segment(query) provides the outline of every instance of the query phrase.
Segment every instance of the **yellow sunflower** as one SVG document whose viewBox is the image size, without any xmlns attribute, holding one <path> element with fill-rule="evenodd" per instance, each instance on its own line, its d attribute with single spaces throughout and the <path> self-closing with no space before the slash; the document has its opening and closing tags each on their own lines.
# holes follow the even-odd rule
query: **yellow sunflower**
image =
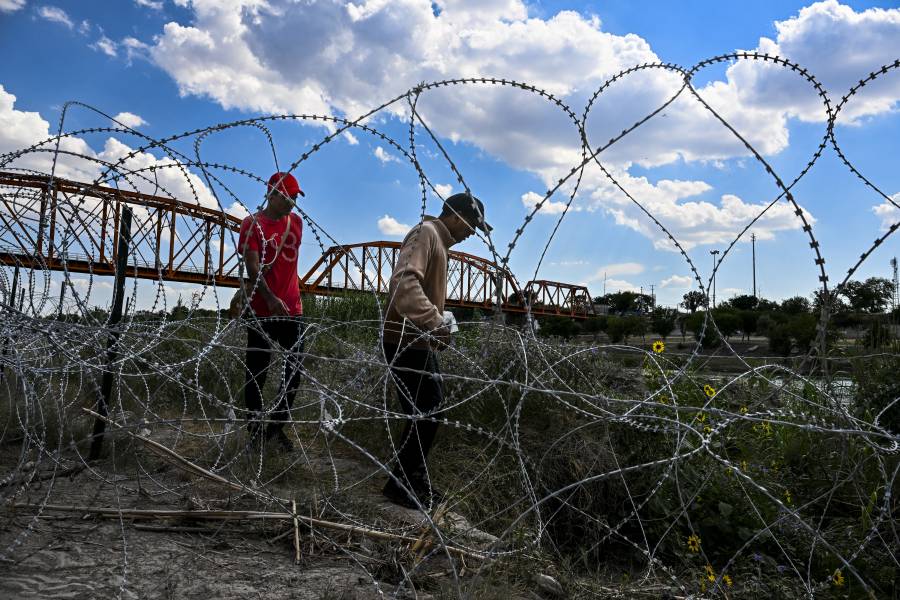
<svg viewBox="0 0 900 600">
<path fill-rule="evenodd" d="M 700 537 L 695 534 L 693 534 L 687 538 L 687 544 L 688 548 L 691 552 L 695 553 L 699 552 L 701 543 Z"/>
<path fill-rule="evenodd" d="M 657 340 L 653 342 L 652 349 L 654 353 L 658 354 L 662 353 L 665 349 L 665 345 L 663 341 L 659 340 Z"/>
<path fill-rule="evenodd" d="M 704 391 L 707 396 L 711 398 L 716 394 L 716 392 L 715 388 L 708 384 L 707 384 L 705 385 L 704 386 Z"/>
<path fill-rule="evenodd" d="M 835 586 L 840 587 L 844 586 L 845 580 L 841 570 L 837 569 L 832 576 L 832 582 Z"/>
<path fill-rule="evenodd" d="M 705 568 L 706 573 L 706 577 L 710 582 L 714 582 L 715 580 L 715 573 L 712 566 L 708 564 L 707 564 Z"/>
<path fill-rule="evenodd" d="M 723 576 L 723 581 L 725 582 L 726 586 L 731 587 L 733 586 L 733 581 L 729 574 L 728 576 L 727 574 Z"/>
</svg>

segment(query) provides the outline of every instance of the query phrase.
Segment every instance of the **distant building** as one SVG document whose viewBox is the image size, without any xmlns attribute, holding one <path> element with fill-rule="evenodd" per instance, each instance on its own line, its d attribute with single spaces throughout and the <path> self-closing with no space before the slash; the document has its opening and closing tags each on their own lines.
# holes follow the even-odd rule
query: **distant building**
<svg viewBox="0 0 900 600">
<path fill-rule="evenodd" d="M 594 303 L 593 308 L 596 315 L 600 316 L 604 316 L 609 314 L 609 305 L 605 304 L 600 304 Z"/>
</svg>

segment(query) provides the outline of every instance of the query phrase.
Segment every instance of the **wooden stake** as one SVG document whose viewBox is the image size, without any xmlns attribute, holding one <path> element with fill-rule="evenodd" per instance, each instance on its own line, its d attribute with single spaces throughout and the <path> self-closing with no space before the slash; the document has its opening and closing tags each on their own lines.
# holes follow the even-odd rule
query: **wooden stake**
<svg viewBox="0 0 900 600">
<path fill-rule="evenodd" d="M 294 534 L 295 563 L 295 565 L 299 565 L 301 556 L 300 549 L 299 520 L 297 512 L 296 501 L 292 499 L 293 528 Z"/>
</svg>

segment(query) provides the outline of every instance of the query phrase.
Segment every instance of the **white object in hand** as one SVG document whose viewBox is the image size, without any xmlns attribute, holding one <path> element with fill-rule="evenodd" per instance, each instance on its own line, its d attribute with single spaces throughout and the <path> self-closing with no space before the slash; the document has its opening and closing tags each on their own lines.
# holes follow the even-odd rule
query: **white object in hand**
<svg viewBox="0 0 900 600">
<path fill-rule="evenodd" d="M 449 328 L 450 333 L 455 333 L 459 331 L 456 319 L 452 312 L 448 311 L 443 311 L 443 325 Z"/>
</svg>

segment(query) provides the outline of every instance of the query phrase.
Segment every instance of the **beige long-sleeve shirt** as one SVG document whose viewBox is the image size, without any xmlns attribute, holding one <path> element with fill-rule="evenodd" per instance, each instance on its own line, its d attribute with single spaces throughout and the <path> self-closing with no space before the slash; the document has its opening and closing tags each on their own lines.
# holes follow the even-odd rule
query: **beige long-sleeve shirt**
<svg viewBox="0 0 900 600">
<path fill-rule="evenodd" d="M 395 263 L 389 285 L 388 302 L 384 327 L 385 342 L 402 345 L 410 344 L 412 348 L 426 349 L 430 347 L 427 335 L 422 337 L 422 332 L 432 332 L 443 325 L 443 313 L 447 287 L 448 257 L 450 247 L 454 242 L 448 228 L 438 219 L 426 215 L 424 220 L 409 232 L 403 242 Z"/>
</svg>

